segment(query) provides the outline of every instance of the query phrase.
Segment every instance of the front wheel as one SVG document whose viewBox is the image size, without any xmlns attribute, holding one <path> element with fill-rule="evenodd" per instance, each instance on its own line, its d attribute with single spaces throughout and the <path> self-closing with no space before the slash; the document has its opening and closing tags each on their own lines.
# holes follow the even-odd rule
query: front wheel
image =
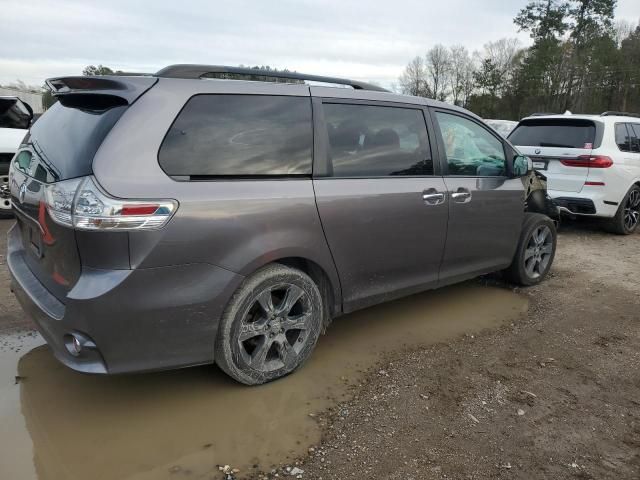
<svg viewBox="0 0 640 480">
<path fill-rule="evenodd" d="M 314 348 L 323 326 L 324 311 L 322 298 L 319 289 L 312 279 L 302 271 L 279 264 L 271 264 L 259 270 L 245 280 L 231 299 L 220 321 L 215 349 L 215 359 L 219 367 L 237 381 L 249 385 L 262 384 L 287 375 L 304 363 Z"/>
<path fill-rule="evenodd" d="M 525 213 L 521 236 L 512 263 L 504 273 L 508 280 L 523 286 L 530 286 L 540 283 L 547 275 L 553 262 L 556 250 L 557 236 L 555 225 L 551 219 L 544 215 L 536 213 Z"/>
</svg>

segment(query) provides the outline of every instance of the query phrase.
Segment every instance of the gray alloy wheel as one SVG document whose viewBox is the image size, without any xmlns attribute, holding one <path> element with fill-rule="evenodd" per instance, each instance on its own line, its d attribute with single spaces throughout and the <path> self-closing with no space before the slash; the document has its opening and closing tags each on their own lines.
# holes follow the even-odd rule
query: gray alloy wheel
<svg viewBox="0 0 640 480">
<path fill-rule="evenodd" d="M 615 216 L 610 220 L 608 229 L 612 232 L 617 234 L 626 235 L 633 233 L 640 223 L 640 186 L 636 185 L 633 185 L 624 198 L 619 207 Z"/>
<path fill-rule="evenodd" d="M 535 279 L 544 274 L 546 271 L 554 251 L 553 240 L 553 235 L 550 229 L 547 225 L 542 224 L 536 227 L 531 234 L 527 243 L 523 258 L 524 268 L 528 276 Z"/>
<path fill-rule="evenodd" d="M 318 288 L 310 277 L 303 272 L 280 264 L 271 264 L 248 277 L 231 299 L 221 320 L 215 349 L 216 363 L 229 375 L 240 382 L 251 385 L 264 383 L 286 375 L 296 369 L 308 358 L 316 343 L 323 326 L 323 302 Z"/>
<path fill-rule="evenodd" d="M 524 218 L 520 237 L 512 263 L 504 272 L 506 278 L 512 282 L 525 286 L 534 285 L 541 282 L 547 275 L 553 262 L 556 249 L 557 235 L 554 223 L 550 218 L 543 214 L 527 212 Z"/>
</svg>

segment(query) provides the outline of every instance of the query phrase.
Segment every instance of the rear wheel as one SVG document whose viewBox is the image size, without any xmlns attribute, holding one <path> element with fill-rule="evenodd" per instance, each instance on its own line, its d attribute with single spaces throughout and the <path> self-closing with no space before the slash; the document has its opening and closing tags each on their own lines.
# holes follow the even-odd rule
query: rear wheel
<svg viewBox="0 0 640 480">
<path fill-rule="evenodd" d="M 319 289 L 310 277 L 300 270 L 278 264 L 271 264 L 259 270 L 245 280 L 229 303 L 220 322 L 215 349 L 216 362 L 222 370 L 236 380 L 248 385 L 262 384 L 289 374 L 301 365 L 310 355 L 319 337 L 323 323 L 323 303 Z"/>
<path fill-rule="evenodd" d="M 0 175 L 0 218 L 8 218 L 13 216 L 11 208 L 10 197 L 10 193 L 8 179 L 8 175 Z"/>
<path fill-rule="evenodd" d="M 614 233 L 622 235 L 627 235 L 634 232 L 640 222 L 640 187 L 637 185 L 633 185 L 621 203 L 615 216 L 609 221 L 609 230 Z"/>
<path fill-rule="evenodd" d="M 557 234 L 553 221 L 545 215 L 534 213 L 525 213 L 521 235 L 514 258 L 511 265 L 504 273 L 508 280 L 524 286 L 539 284 L 546 276 L 552 265 L 556 250 Z"/>
</svg>

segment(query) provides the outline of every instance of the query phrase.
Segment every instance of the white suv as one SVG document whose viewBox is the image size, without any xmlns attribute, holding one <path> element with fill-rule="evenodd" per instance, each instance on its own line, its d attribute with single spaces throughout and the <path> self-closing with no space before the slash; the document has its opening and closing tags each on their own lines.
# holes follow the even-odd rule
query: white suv
<svg viewBox="0 0 640 480">
<path fill-rule="evenodd" d="M 636 228 L 640 220 L 640 116 L 616 112 L 606 112 L 600 115 L 535 115 L 522 119 L 508 138 L 521 152 L 532 159 L 534 168 L 547 176 L 548 192 L 563 212 L 573 215 L 605 217 L 611 231 L 621 234 L 631 234 Z"/>
<path fill-rule="evenodd" d="M 28 104 L 25 103 L 16 97 L 8 96 L 0 96 L 0 218 L 11 216 L 11 207 L 8 177 L 9 165 L 22 140 L 25 136 L 31 123 L 33 116 L 33 112 Z"/>
</svg>

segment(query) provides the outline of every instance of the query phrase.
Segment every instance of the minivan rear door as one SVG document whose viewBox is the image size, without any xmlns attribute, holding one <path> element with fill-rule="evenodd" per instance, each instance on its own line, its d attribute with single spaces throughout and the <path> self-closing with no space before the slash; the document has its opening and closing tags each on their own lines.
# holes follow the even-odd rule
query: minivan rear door
<svg viewBox="0 0 640 480">
<path fill-rule="evenodd" d="M 528 156 L 532 159 L 535 169 L 542 172 L 547 178 L 547 186 L 549 190 L 567 192 L 580 192 L 587 178 L 589 170 L 580 159 L 590 156 L 597 140 L 597 131 L 596 124 L 593 120 L 553 117 L 531 118 L 522 120 L 508 137 L 512 144 L 516 146 L 521 153 Z"/>
</svg>

